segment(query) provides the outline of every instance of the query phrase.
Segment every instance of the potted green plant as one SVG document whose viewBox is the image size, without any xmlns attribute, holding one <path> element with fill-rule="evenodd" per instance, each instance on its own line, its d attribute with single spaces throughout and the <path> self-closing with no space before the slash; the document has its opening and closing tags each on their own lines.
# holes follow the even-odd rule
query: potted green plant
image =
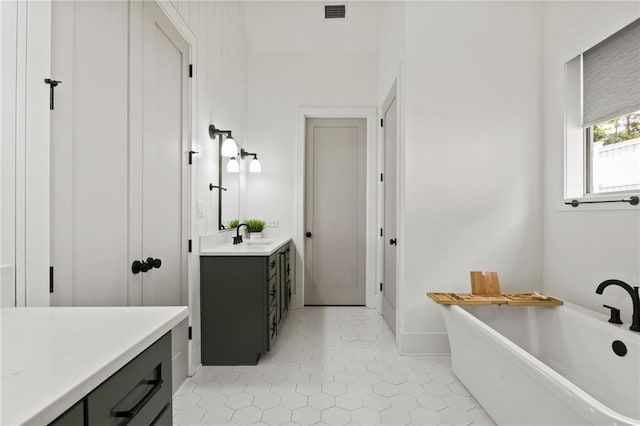
<svg viewBox="0 0 640 426">
<path fill-rule="evenodd" d="M 249 229 L 249 239 L 259 239 L 263 237 L 262 232 L 266 225 L 265 221 L 258 219 L 247 219 L 246 223 Z"/>
<path fill-rule="evenodd" d="M 240 223 L 238 219 L 233 219 L 229 221 L 229 228 L 233 229 L 237 228 Z"/>
</svg>

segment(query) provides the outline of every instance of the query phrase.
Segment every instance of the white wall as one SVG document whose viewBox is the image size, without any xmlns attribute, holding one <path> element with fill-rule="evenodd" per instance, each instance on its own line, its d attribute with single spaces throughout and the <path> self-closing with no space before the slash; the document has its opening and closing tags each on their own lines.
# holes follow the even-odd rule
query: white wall
<svg viewBox="0 0 640 426">
<path fill-rule="evenodd" d="M 297 141 L 297 112 L 299 107 L 363 107 L 376 105 L 377 57 L 375 53 L 282 52 L 250 52 L 249 63 L 249 137 L 244 145 L 249 151 L 258 153 L 262 164 L 262 174 L 248 175 L 247 216 L 279 221 L 279 228 L 267 228 L 266 235 L 292 236 L 294 232 L 294 208 Z"/>
<path fill-rule="evenodd" d="M 399 281 L 400 291 L 399 346 L 403 353 L 440 353 L 449 351 L 443 320 L 438 307 L 425 297 L 427 291 L 470 291 L 470 270 L 498 271 L 502 290 L 506 292 L 542 290 L 541 144 L 541 12 L 539 3 L 407 3 L 406 20 L 406 59 L 403 65 L 404 145 L 404 211 L 399 238 L 400 267 L 404 272 Z"/>
<path fill-rule="evenodd" d="M 596 44 L 640 16 L 640 4 L 633 2 L 548 2 L 544 4 L 544 167 L 544 292 L 601 312 L 607 312 L 601 305 L 605 303 L 622 309 L 623 321 L 629 320 L 632 310 L 629 296 L 622 289 L 608 288 L 603 296 L 595 295 L 596 286 L 605 279 L 616 278 L 635 286 L 640 285 L 640 209 L 628 205 L 582 206 L 575 208 L 565 206 L 563 190 L 564 185 L 563 70 L 564 63 Z"/>
<path fill-rule="evenodd" d="M 377 105 L 381 107 L 388 93 L 394 82 L 400 77 L 401 65 L 405 59 L 406 39 L 406 2 L 384 2 L 381 6 L 378 39 L 378 62 L 377 66 L 378 72 L 378 83 L 377 87 L 378 101 Z"/>
</svg>

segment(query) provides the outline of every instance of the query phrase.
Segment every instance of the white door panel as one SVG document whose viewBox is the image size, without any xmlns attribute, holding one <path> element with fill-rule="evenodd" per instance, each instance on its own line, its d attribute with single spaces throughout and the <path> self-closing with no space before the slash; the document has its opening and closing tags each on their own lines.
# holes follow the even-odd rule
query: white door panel
<svg viewBox="0 0 640 426">
<path fill-rule="evenodd" d="M 306 238 L 306 252 L 305 305 L 365 305 L 365 180 L 366 123 L 364 119 L 307 119 L 306 201 L 306 231 L 312 235 Z"/>
<path fill-rule="evenodd" d="M 55 110 L 51 112 L 51 258 L 54 269 L 55 290 L 51 297 L 52 305 L 63 306 L 127 305 L 127 278 L 130 272 L 127 253 L 128 231 L 128 149 L 129 143 L 127 131 L 128 71 L 127 51 L 128 41 L 128 3 L 117 2 L 52 2 L 52 75 L 63 82 L 55 89 Z"/>
<path fill-rule="evenodd" d="M 395 336 L 396 326 L 396 246 L 395 241 L 397 237 L 397 200 L 396 196 L 397 182 L 397 136 L 397 103 L 395 97 L 389 105 L 384 114 L 384 262 L 383 266 L 384 272 L 382 306 L 383 317 Z"/>
<path fill-rule="evenodd" d="M 142 280 L 142 305 L 177 305 L 186 304 L 182 297 L 182 287 L 186 280 L 187 251 L 185 246 L 186 236 L 186 202 L 182 199 L 187 190 L 185 151 L 187 139 L 187 92 L 186 79 L 189 46 L 154 2 L 147 2 L 144 6 L 143 114 L 142 215 L 142 256 L 162 259 L 162 266 L 144 273 Z"/>
</svg>

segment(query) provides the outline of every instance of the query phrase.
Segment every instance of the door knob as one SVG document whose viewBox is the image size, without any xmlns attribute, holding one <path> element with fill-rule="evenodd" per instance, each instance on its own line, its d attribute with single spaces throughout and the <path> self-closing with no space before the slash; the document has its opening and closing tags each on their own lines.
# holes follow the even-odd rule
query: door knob
<svg viewBox="0 0 640 426">
<path fill-rule="evenodd" d="M 397 245 L 397 239 L 395 238 L 391 239 L 389 241 L 390 246 L 391 245 Z"/>
<path fill-rule="evenodd" d="M 142 260 L 140 267 L 140 271 L 144 273 L 150 270 L 151 268 L 151 266 L 147 263 L 143 261 Z"/>
<path fill-rule="evenodd" d="M 306 234 L 305 234 L 307 238 L 311 238 L 312 237 L 312 233 L 310 232 L 306 232 Z"/>
<path fill-rule="evenodd" d="M 160 258 L 155 259 L 151 257 L 149 257 L 146 259 L 146 263 L 151 267 L 149 268 L 160 268 L 162 264 L 162 262 Z"/>
<path fill-rule="evenodd" d="M 143 262 L 137 260 L 132 263 L 131 271 L 132 269 L 133 274 L 137 274 L 141 272 L 146 272 L 151 268 L 147 263 L 143 261 Z"/>
</svg>

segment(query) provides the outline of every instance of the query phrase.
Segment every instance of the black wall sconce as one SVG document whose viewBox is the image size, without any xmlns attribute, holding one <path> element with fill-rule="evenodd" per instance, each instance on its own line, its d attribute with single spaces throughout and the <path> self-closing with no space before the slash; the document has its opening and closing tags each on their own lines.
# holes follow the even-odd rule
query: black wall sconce
<svg viewBox="0 0 640 426">
<path fill-rule="evenodd" d="M 248 152 L 243 149 L 241 149 L 240 154 L 241 158 L 243 159 L 248 156 L 253 156 L 253 158 L 250 163 L 249 168 L 249 172 L 252 173 L 261 173 L 261 164 L 257 157 L 257 153 L 252 153 Z"/>
<path fill-rule="evenodd" d="M 221 156 L 228 157 L 234 157 L 238 151 L 238 147 L 235 141 L 232 136 L 232 130 L 221 130 L 216 128 L 212 123 L 209 127 L 209 134 L 211 139 L 215 139 L 219 135 L 225 135 L 225 138 L 222 143 L 220 151 Z"/>
</svg>

